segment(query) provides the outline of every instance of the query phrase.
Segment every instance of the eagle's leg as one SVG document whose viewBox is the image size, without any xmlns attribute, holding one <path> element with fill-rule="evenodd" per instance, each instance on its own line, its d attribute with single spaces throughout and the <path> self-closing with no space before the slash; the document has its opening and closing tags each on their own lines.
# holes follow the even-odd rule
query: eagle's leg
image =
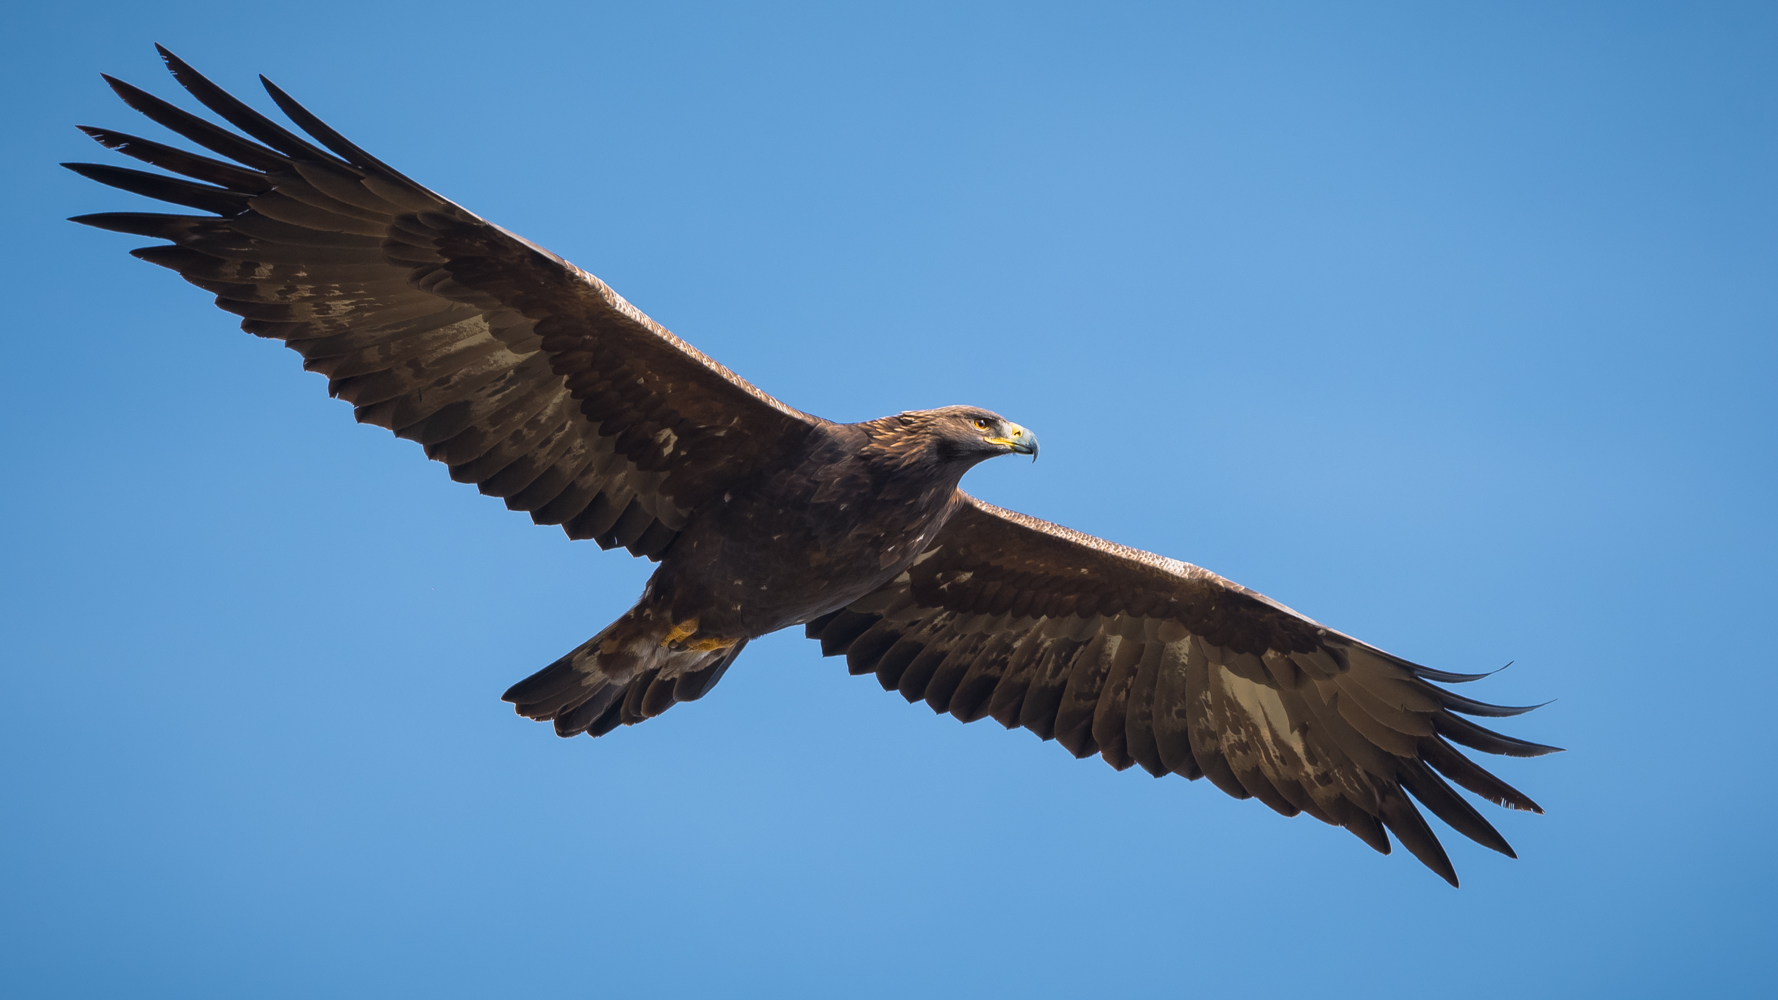
<svg viewBox="0 0 1778 1000">
<path fill-rule="evenodd" d="M 692 640 L 684 644 L 683 648 L 696 651 L 702 651 L 706 652 L 727 649 L 744 640 L 720 637 L 705 637 Z"/>
<path fill-rule="evenodd" d="M 683 645 L 682 641 L 694 635 L 697 631 L 699 622 L 697 618 L 692 618 L 673 625 L 661 641 L 662 646 L 678 648 Z"/>
<path fill-rule="evenodd" d="M 696 617 L 673 625 L 661 642 L 662 646 L 675 650 L 690 650 L 708 652 L 727 648 L 742 640 L 712 635 L 698 637 L 699 621 Z"/>
<path fill-rule="evenodd" d="M 659 714 L 677 702 L 695 700 L 706 694 L 743 648 L 747 640 L 713 636 L 698 636 L 696 618 L 674 624 L 645 601 L 553 664 L 508 689 L 502 699 L 514 703 L 517 713 L 540 721 L 553 721 L 559 736 L 602 735 L 620 724 L 634 724 Z"/>
</svg>

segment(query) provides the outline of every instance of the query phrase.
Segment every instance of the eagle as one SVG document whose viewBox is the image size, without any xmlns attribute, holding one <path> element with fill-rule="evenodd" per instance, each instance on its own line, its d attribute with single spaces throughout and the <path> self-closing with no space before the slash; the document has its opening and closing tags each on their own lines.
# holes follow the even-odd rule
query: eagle
<svg viewBox="0 0 1778 1000">
<path fill-rule="evenodd" d="M 659 562 L 635 606 L 590 639 L 503 694 L 521 716 L 551 723 L 558 736 L 599 736 L 706 696 L 753 638 L 798 625 L 851 672 L 966 723 L 989 717 L 1115 767 L 1207 780 L 1228 794 L 1345 828 L 1383 854 L 1394 839 L 1454 887 L 1458 880 L 1446 852 L 1414 801 L 1475 842 L 1514 857 L 1508 842 L 1452 784 L 1506 808 L 1542 812 L 1536 803 L 1456 749 L 1527 758 L 1558 749 L 1500 734 L 1470 720 L 1529 711 L 1480 702 L 1442 687 L 1486 677 L 1431 669 L 1394 656 L 1197 566 L 1116 544 L 981 501 L 958 488 L 970 468 L 997 455 L 1038 455 L 1036 433 L 988 409 L 958 405 L 850 423 L 828 421 L 774 399 L 657 324 L 592 274 L 445 199 L 351 143 L 262 76 L 268 95 L 306 138 L 254 110 L 157 45 L 177 83 L 238 133 L 107 75 L 103 79 L 128 106 L 215 157 L 106 128 L 80 127 L 104 146 L 169 173 L 90 163 L 64 164 L 85 178 L 196 211 L 82 214 L 71 221 L 166 242 L 131 252 L 205 290 L 251 334 L 282 341 L 366 422 L 418 443 L 451 476 L 568 535 Z"/>
</svg>

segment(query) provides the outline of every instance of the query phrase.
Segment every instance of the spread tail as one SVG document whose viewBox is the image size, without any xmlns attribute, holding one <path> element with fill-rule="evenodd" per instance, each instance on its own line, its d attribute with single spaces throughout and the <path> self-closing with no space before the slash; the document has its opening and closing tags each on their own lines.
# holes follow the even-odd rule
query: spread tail
<svg viewBox="0 0 1778 1000">
<path fill-rule="evenodd" d="M 710 690 L 746 644 L 746 638 L 717 646 L 708 641 L 684 644 L 696 624 L 672 626 L 639 608 L 631 610 L 586 642 L 553 663 L 509 688 L 501 698 L 514 704 L 518 714 L 539 721 L 553 720 L 558 736 L 569 737 L 585 732 L 596 738 L 621 725 L 632 725 L 657 715 L 678 702 L 697 700 Z"/>
</svg>

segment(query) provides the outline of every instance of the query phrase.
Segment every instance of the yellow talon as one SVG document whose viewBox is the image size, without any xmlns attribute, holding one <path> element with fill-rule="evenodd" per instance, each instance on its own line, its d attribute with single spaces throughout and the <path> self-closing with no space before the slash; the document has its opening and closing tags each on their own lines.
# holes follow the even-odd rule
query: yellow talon
<svg viewBox="0 0 1778 1000">
<path fill-rule="evenodd" d="M 695 634 L 698 628 L 698 620 L 694 618 L 672 626 L 660 643 L 661 646 L 671 646 Z"/>
<path fill-rule="evenodd" d="M 686 648 L 698 651 L 711 651 L 729 648 L 739 640 L 712 637 L 703 639 L 687 644 Z"/>
</svg>

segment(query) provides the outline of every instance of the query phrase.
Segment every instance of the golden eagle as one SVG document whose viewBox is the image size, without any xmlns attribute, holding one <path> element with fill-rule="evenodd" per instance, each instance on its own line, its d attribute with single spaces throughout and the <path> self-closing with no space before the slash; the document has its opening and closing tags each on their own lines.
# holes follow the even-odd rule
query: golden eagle
<svg viewBox="0 0 1778 1000">
<path fill-rule="evenodd" d="M 522 716 L 552 721 L 558 735 L 599 735 L 706 695 L 751 638 L 797 624 L 854 672 L 968 723 L 986 716 L 1122 768 L 1208 779 L 1227 793 L 1344 827 L 1386 854 L 1389 831 L 1434 872 L 1457 884 L 1444 850 L 1408 795 L 1476 842 L 1511 855 L 1502 837 L 1445 779 L 1499 805 L 1540 812 L 1538 805 L 1452 747 L 1525 757 L 1554 750 L 1496 733 L 1464 718 L 1526 711 L 1480 703 L 1431 684 L 1476 680 L 1403 661 L 1196 566 L 1110 543 L 979 501 L 957 489 L 967 469 L 997 454 L 1038 454 L 1036 435 L 992 412 L 963 405 L 840 425 L 783 405 L 656 324 L 592 275 L 440 197 L 351 143 L 266 80 L 269 95 L 309 139 L 276 125 L 161 48 L 178 83 L 246 137 L 106 76 L 124 103 L 224 160 L 103 128 L 82 129 L 105 146 L 183 177 L 96 164 L 67 164 L 86 178 L 209 214 L 102 213 L 73 221 L 170 242 L 132 252 L 206 290 L 252 334 L 284 341 L 368 422 L 417 442 L 461 481 L 569 534 L 660 561 L 636 606 L 590 640 L 504 694 Z"/>
</svg>

